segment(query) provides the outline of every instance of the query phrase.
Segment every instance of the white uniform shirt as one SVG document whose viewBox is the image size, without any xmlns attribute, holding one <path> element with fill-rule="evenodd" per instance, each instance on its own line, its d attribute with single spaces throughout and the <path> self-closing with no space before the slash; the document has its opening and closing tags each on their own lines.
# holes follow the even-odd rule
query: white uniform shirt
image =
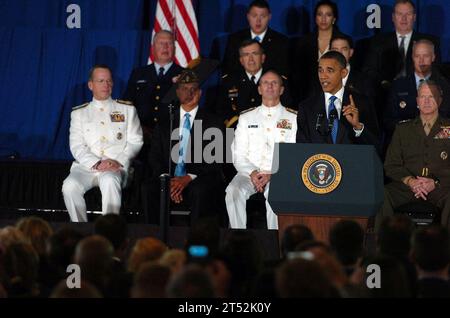
<svg viewBox="0 0 450 318">
<path fill-rule="evenodd" d="M 105 159 L 113 159 L 119 162 L 127 172 L 131 159 L 137 155 L 143 144 L 142 129 L 134 106 L 121 103 L 111 99 L 100 101 L 94 99 L 86 106 L 81 106 L 74 109 L 71 114 L 70 135 L 69 139 L 71 152 L 75 160 L 74 165 L 80 165 L 89 170 L 100 160 Z"/>
<path fill-rule="evenodd" d="M 275 143 L 296 143 L 297 121 L 297 114 L 293 111 L 289 111 L 279 103 L 276 107 L 267 107 L 263 105 L 241 114 L 235 132 L 235 137 L 231 147 L 233 156 L 233 162 L 235 167 L 238 172 L 248 175 L 255 170 L 272 172 L 272 165 Z"/>
</svg>

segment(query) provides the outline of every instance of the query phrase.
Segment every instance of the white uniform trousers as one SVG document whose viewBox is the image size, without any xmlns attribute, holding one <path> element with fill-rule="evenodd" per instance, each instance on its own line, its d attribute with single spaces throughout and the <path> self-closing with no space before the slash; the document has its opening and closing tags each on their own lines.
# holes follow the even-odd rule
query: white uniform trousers
<svg viewBox="0 0 450 318">
<path fill-rule="evenodd" d="M 226 190 L 226 195 L 225 200 L 231 228 L 234 229 L 247 229 L 247 221 L 246 202 L 249 198 L 249 197 L 257 192 L 251 180 L 249 175 L 238 174 L 231 181 Z M 273 211 L 267 199 L 268 197 L 270 181 L 265 187 L 264 196 L 265 197 L 267 226 L 268 229 L 278 229 L 278 220 L 277 216 Z"/>
<path fill-rule="evenodd" d="M 121 205 L 121 186 L 125 176 L 125 171 L 122 169 L 116 172 L 96 172 L 90 171 L 81 166 L 72 166 L 69 176 L 64 181 L 62 189 L 65 204 L 72 222 L 87 222 L 86 205 L 84 194 L 92 188 L 98 186 L 100 189 L 102 197 L 102 214 L 113 213 L 119 214 Z"/>
</svg>

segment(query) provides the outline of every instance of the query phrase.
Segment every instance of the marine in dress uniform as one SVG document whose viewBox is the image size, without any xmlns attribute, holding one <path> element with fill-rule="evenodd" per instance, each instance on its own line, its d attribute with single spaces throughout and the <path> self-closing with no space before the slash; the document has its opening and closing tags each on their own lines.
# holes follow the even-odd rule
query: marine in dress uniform
<svg viewBox="0 0 450 318">
<path fill-rule="evenodd" d="M 427 81 L 419 87 L 418 103 L 420 111 L 420 115 L 414 119 L 399 123 L 396 128 L 387 152 L 384 166 L 386 175 L 392 182 L 386 185 L 384 203 L 376 220 L 376 230 L 380 225 L 383 217 L 391 215 L 397 207 L 407 203 L 426 199 L 441 210 L 441 223 L 445 226 L 449 227 L 450 201 L 450 120 L 439 116 L 437 106 L 433 116 L 423 117 L 422 108 L 431 107 L 419 104 L 425 102 L 420 100 L 420 94 L 430 95 L 430 88 L 421 86 L 427 86 Z M 442 97 L 435 97 L 438 106 L 442 100 Z M 439 94 L 435 90 L 433 96 Z M 431 97 L 423 97 L 429 99 Z"/>
<path fill-rule="evenodd" d="M 231 228 L 241 229 L 245 229 L 247 225 L 246 206 L 246 200 L 252 195 L 257 192 L 255 185 L 252 180 L 252 173 L 260 173 L 271 174 L 274 149 L 276 143 L 280 143 L 285 142 L 294 143 L 296 139 L 297 125 L 297 112 L 281 105 L 278 98 L 278 103 L 269 107 L 265 105 L 265 93 L 261 86 L 266 85 L 265 81 L 278 78 L 281 86 L 281 78 L 272 72 L 268 72 L 261 78 L 260 87 L 260 91 L 262 95 L 263 102 L 260 106 L 241 112 L 235 133 L 235 137 L 232 145 L 233 163 L 238 173 L 232 180 L 226 190 L 226 204 Z M 267 223 L 268 229 L 278 229 L 278 222 L 277 217 L 273 212 L 267 200 L 269 191 L 269 183 L 267 183 L 263 190 L 266 199 Z"/>
<path fill-rule="evenodd" d="M 86 207 L 84 193 L 93 187 L 98 186 L 102 194 L 102 213 L 119 213 L 121 205 L 121 187 L 125 184 L 128 174 L 128 170 L 132 159 L 137 155 L 143 144 L 142 129 L 134 106 L 128 102 L 111 99 L 112 81 L 109 69 L 105 67 L 94 67 L 93 76 L 89 81 L 89 86 L 94 95 L 92 102 L 73 108 L 71 115 L 70 134 L 69 140 L 71 152 L 75 160 L 72 165 L 69 176 L 64 180 L 62 190 L 66 207 L 73 222 L 87 222 Z"/>
</svg>

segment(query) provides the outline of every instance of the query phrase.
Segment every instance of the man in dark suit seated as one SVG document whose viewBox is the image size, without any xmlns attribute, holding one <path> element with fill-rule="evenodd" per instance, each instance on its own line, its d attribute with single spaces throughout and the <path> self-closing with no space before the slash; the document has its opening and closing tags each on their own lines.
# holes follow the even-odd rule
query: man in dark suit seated
<svg viewBox="0 0 450 318">
<path fill-rule="evenodd" d="M 376 94 L 375 91 L 375 86 L 372 80 L 368 76 L 352 66 L 352 59 L 354 52 L 354 47 L 352 38 L 344 34 L 336 34 L 332 39 L 330 45 L 330 50 L 337 51 L 341 53 L 346 58 L 348 74 L 343 80 L 343 85 L 348 89 L 352 90 L 360 95 L 364 95 L 370 98 L 374 98 Z"/>
<path fill-rule="evenodd" d="M 347 76 L 346 59 L 341 53 L 334 51 L 329 51 L 322 56 L 319 61 L 318 77 L 323 91 L 315 94 L 300 104 L 298 115 L 298 121 L 297 142 L 308 143 L 361 144 L 371 144 L 377 146 L 379 145 L 378 136 L 378 126 L 375 112 L 373 106 L 365 96 L 353 92 L 343 86 L 343 79 Z"/>
<path fill-rule="evenodd" d="M 243 41 L 239 48 L 239 59 L 241 66 L 240 70 L 233 73 L 223 75 L 220 87 L 220 94 L 217 102 L 216 113 L 224 120 L 226 127 L 235 127 L 239 116 L 240 112 L 260 105 L 262 100 L 258 90 L 259 81 L 261 77 L 267 70 L 265 66 L 265 60 L 266 56 L 262 45 L 257 41 L 248 39 Z M 283 105 L 290 106 L 292 102 L 287 89 L 286 76 L 282 75 L 284 86 L 286 89 L 281 97 L 281 101 Z"/>
<path fill-rule="evenodd" d="M 435 60 L 434 45 L 430 40 L 422 39 L 413 44 L 413 51 L 412 55 L 414 70 L 405 77 L 399 78 L 393 81 L 389 98 L 384 117 L 385 142 L 388 146 L 397 122 L 409 119 L 414 119 L 419 113 L 416 102 L 417 94 L 417 88 L 422 81 L 430 79 L 437 83 L 443 91 L 443 100 L 439 110 L 440 115 L 444 117 L 449 117 L 450 113 L 450 83 L 440 74 L 438 70 L 433 68 L 433 63 Z"/>
<path fill-rule="evenodd" d="M 143 162 L 148 150 L 152 131 L 156 125 L 162 118 L 167 117 L 167 105 L 161 103 L 164 97 L 174 83 L 175 79 L 183 69 L 174 62 L 175 46 L 174 36 L 170 31 L 162 30 L 155 34 L 152 45 L 152 51 L 154 60 L 152 64 L 134 69 L 130 76 L 126 90 L 124 94 L 123 99 L 131 101 L 136 108 L 143 129 L 144 139 L 144 146 L 139 157 Z"/>
<path fill-rule="evenodd" d="M 385 186 L 384 195 L 384 203 L 376 218 L 375 230 L 379 230 L 383 216 L 393 215 L 395 208 L 411 202 L 428 201 L 441 210 L 441 223 L 447 228 L 450 224 L 449 220 L 450 212 L 450 163 L 449 159 L 450 147 L 450 120 L 441 117 L 438 110 L 442 100 L 442 95 L 440 87 L 430 80 L 425 80 L 418 88 L 417 104 L 420 112 L 419 116 L 412 120 L 398 124 L 395 130 L 391 143 L 388 148 L 384 166 L 386 176 L 393 181 Z"/>
<path fill-rule="evenodd" d="M 412 69 L 412 44 L 419 39 L 426 38 L 433 42 L 435 46 L 436 60 L 440 61 L 439 39 L 431 35 L 419 33 L 414 30 L 414 24 L 416 20 L 416 12 L 414 3 L 410 0 L 396 0 L 392 16 L 392 20 L 395 28 L 394 32 L 384 33 L 376 35 L 372 38 L 369 50 L 363 71 L 375 79 L 377 84 L 384 86 L 388 86 L 395 77 L 405 76 L 407 71 Z"/>
<path fill-rule="evenodd" d="M 208 215 L 216 211 L 218 202 L 224 202 L 224 185 L 221 170 L 221 164 L 215 161 L 218 149 L 215 148 L 209 152 L 205 149 L 212 137 L 204 138 L 204 134 L 207 130 L 215 137 L 219 134 L 223 135 L 223 125 L 219 119 L 208 113 L 197 105 L 201 95 L 198 76 L 192 70 L 186 70 L 181 73 L 177 83 L 177 88 L 176 92 L 181 106 L 174 111 L 173 131 L 170 131 L 169 122 L 161 123 L 156 128 L 152 137 L 151 148 L 149 155 L 149 162 L 153 172 L 152 178 L 147 185 L 151 195 L 145 197 L 150 200 L 146 208 L 149 215 L 150 223 L 156 223 L 159 216 L 159 176 L 169 171 L 168 161 L 171 157 L 171 169 L 173 173 L 170 186 L 170 196 L 173 203 L 184 203 L 191 211 L 191 220 Z M 181 141 L 173 148 L 168 146 L 171 138 Z M 203 157 L 210 154 L 212 158 Z"/>
<path fill-rule="evenodd" d="M 271 13 L 269 5 L 266 0 L 253 0 L 248 8 L 247 19 L 250 27 L 234 33 L 229 36 L 223 61 L 222 70 L 224 74 L 233 73 L 240 70 L 241 66 L 239 62 L 239 48 L 242 42 L 247 39 L 252 39 L 262 43 L 266 57 L 265 66 L 268 69 L 274 69 L 281 74 L 288 74 L 288 50 L 289 44 L 286 36 L 268 27 L 269 22 L 271 18 Z"/>
</svg>

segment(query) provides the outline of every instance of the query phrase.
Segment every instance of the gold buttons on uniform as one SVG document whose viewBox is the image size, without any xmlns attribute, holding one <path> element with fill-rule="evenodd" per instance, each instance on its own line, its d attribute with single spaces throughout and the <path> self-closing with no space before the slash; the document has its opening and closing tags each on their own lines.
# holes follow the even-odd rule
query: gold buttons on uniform
<svg viewBox="0 0 450 318">
<path fill-rule="evenodd" d="M 159 120 L 156 118 L 154 118 L 154 122 L 157 122 Z"/>
<path fill-rule="evenodd" d="M 105 124 L 104 121 L 99 122 L 102 124 L 100 125 L 104 125 Z"/>
<path fill-rule="evenodd" d="M 267 131 L 270 132 L 272 130 L 269 128 L 267 128 Z"/>
<path fill-rule="evenodd" d="M 99 108 L 101 109 L 99 110 L 103 112 L 105 110 L 103 108 Z"/>
<path fill-rule="evenodd" d="M 103 156 L 104 154 L 104 150 L 101 150 L 100 154 Z"/>
<path fill-rule="evenodd" d="M 101 141 L 105 141 L 106 139 L 105 135 L 104 137 L 103 135 L 101 138 Z"/>
<path fill-rule="evenodd" d="M 255 99 L 253 98 L 252 97 L 251 102 L 255 102 Z"/>
<path fill-rule="evenodd" d="M 153 110 L 158 111 L 159 108 L 157 106 L 153 108 L 155 109 Z"/>
<path fill-rule="evenodd" d="M 161 98 L 158 96 L 156 96 L 155 99 L 158 100 Z"/>
<path fill-rule="evenodd" d="M 157 85 L 156 88 L 158 90 L 161 88 L 160 85 Z"/>
</svg>

